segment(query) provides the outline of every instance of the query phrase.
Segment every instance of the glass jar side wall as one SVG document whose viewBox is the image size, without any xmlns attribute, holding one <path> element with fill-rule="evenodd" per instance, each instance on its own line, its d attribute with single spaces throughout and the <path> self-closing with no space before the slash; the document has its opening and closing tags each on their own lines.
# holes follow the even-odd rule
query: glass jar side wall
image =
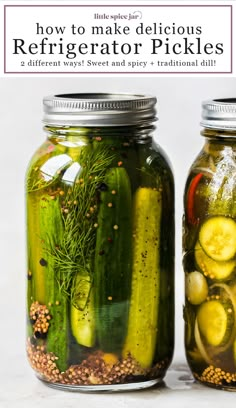
<svg viewBox="0 0 236 408">
<path fill-rule="evenodd" d="M 236 167 L 235 157 L 236 149 L 236 144 L 233 138 L 234 134 L 224 131 L 204 130 L 203 135 L 208 138 L 202 150 L 192 166 L 185 188 L 183 228 L 183 265 L 185 273 L 185 282 L 186 296 L 184 312 L 185 324 L 185 344 L 187 358 L 191 369 L 196 379 L 208 385 L 220 388 L 235 389 L 236 373 L 236 290 L 236 262 L 235 258 L 236 248 L 236 209 L 235 205 Z"/>
<path fill-rule="evenodd" d="M 132 128 L 123 128 L 123 137 L 119 129 L 71 129 L 65 129 L 65 134 L 57 129 L 49 129 L 50 137 L 34 156 L 29 167 L 27 179 L 28 280 L 28 338 L 27 349 L 30 364 L 42 379 L 51 383 L 70 387 L 75 386 L 97 387 L 120 384 L 138 384 L 162 378 L 171 360 L 173 351 L 173 293 L 174 241 L 173 177 L 164 156 L 152 145 L 150 137 L 138 136 Z"/>
</svg>

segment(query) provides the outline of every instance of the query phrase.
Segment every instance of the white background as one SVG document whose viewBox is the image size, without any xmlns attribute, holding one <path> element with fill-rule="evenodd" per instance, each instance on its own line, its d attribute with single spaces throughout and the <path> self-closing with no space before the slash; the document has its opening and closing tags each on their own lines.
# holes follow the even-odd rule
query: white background
<svg viewBox="0 0 236 408">
<path fill-rule="evenodd" d="M 0 244 L 0 264 L 1 268 L 0 291 L 0 301 L 2 292 L 13 308 L 15 318 L 17 315 L 16 328 L 12 342 L 17 339 L 15 345 L 18 349 L 20 354 L 24 354 L 24 299 L 25 257 L 24 192 L 24 177 L 27 163 L 37 147 L 43 142 L 45 137 L 42 128 L 42 100 L 43 96 L 56 93 L 81 92 L 122 92 L 145 93 L 157 96 L 159 121 L 156 139 L 166 152 L 171 160 L 174 171 L 176 184 L 176 342 L 175 361 L 184 361 L 182 308 L 184 284 L 181 260 L 181 226 L 183 190 L 189 167 L 198 153 L 204 141 L 200 134 L 200 127 L 201 101 L 210 98 L 235 97 L 236 91 L 236 79 L 208 78 L 163 78 L 117 77 L 107 78 L 87 78 L 22 78 L 0 79 L 0 117 L 1 129 L 0 170 L 0 223 L 1 227 Z M 1 336 L 1 341 L 8 341 L 7 336 Z M 8 309 L 5 303 L 3 310 Z M 1 313 L 1 320 L 5 315 Z M 11 352 L 8 347 L 7 353 Z"/>
</svg>

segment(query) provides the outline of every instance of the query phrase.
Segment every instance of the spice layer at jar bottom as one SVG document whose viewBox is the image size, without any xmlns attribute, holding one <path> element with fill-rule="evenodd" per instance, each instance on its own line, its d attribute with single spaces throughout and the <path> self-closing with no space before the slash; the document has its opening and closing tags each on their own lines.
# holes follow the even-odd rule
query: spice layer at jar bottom
<svg viewBox="0 0 236 408">
<path fill-rule="evenodd" d="M 27 179 L 28 293 L 28 331 L 27 350 L 29 361 L 37 376 L 52 386 L 74 390 L 115 390 L 145 388 L 161 381 L 172 359 L 174 335 L 174 293 L 173 282 L 174 260 L 173 180 L 170 168 L 163 154 L 149 137 L 137 137 L 137 131 L 129 127 L 107 129 L 93 128 L 67 128 L 63 135 L 58 135 L 57 129 L 47 126 L 48 139 L 35 154 L 30 164 Z"/>
<path fill-rule="evenodd" d="M 185 272 L 185 278 L 186 298 L 184 310 L 185 326 L 185 342 L 187 359 L 194 376 L 200 382 L 212 387 L 229 390 L 236 390 L 236 214 L 235 197 L 236 175 L 236 145 L 233 132 L 204 129 L 202 133 L 206 138 L 205 145 L 193 165 L 187 181 L 185 193 L 185 212 L 183 222 L 184 231 L 183 242 L 184 251 L 183 264 Z"/>
</svg>

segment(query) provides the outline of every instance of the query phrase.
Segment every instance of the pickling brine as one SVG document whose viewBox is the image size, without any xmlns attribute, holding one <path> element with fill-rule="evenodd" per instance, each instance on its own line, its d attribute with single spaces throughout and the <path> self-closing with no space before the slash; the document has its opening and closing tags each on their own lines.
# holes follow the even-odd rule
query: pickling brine
<svg viewBox="0 0 236 408">
<path fill-rule="evenodd" d="M 185 188 L 183 225 L 184 229 L 183 242 L 184 255 L 183 260 L 185 275 L 185 286 L 186 300 L 184 309 L 185 327 L 185 343 L 187 359 L 194 376 L 197 380 L 211 386 L 225 389 L 236 390 L 236 100 L 212 100 L 203 104 L 203 119 L 202 124 L 204 128 L 202 134 L 206 140 L 203 148 L 191 168 Z"/>
<path fill-rule="evenodd" d="M 155 98 L 127 95 L 76 95 L 53 96 L 45 99 L 45 131 L 48 139 L 36 152 L 30 163 L 27 176 L 28 307 L 27 315 L 28 325 L 27 353 L 31 365 L 40 379 L 55 387 L 77 390 L 104 390 L 135 389 L 151 386 L 162 379 L 171 361 L 173 351 L 174 303 L 173 273 L 174 267 L 174 237 L 173 178 L 168 162 L 158 146 L 152 140 Z"/>
</svg>

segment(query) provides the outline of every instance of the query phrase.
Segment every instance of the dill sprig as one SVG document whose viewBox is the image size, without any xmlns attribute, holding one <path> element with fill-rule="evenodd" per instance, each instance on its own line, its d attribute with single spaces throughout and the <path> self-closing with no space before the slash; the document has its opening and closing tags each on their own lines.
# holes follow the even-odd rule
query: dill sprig
<svg viewBox="0 0 236 408">
<path fill-rule="evenodd" d="M 64 226 L 64 233 L 62 241 L 59 246 L 52 248 L 52 254 L 55 264 L 55 269 L 58 282 L 62 291 L 68 295 L 76 307 L 76 301 L 80 290 L 78 282 L 86 280 L 92 284 L 93 279 L 92 266 L 92 262 L 95 250 L 96 226 L 98 198 L 98 188 L 104 181 L 106 170 L 110 167 L 115 156 L 111 149 L 106 146 L 98 144 L 90 153 L 85 151 L 80 154 L 80 164 L 82 168 L 73 185 L 69 187 L 63 199 L 62 208 L 62 215 Z M 79 276 L 82 279 L 74 279 Z"/>
<path fill-rule="evenodd" d="M 32 174 L 29 175 L 27 179 L 27 183 L 26 188 L 27 193 L 30 193 L 42 190 L 50 186 L 55 183 L 57 179 L 59 179 L 60 174 L 61 173 L 57 174 L 49 181 L 44 179 L 39 175 L 38 174 L 33 176 Z"/>
</svg>

